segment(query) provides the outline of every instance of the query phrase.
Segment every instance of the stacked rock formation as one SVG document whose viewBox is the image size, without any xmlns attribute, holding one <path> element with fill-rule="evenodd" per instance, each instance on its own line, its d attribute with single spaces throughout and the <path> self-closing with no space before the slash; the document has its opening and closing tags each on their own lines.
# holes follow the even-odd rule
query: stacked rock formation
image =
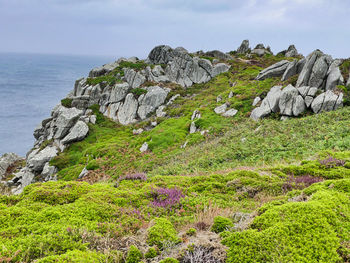
<svg viewBox="0 0 350 263">
<path fill-rule="evenodd" d="M 331 56 L 325 54 L 317 49 L 304 59 L 291 61 L 283 60 L 267 68 L 260 72 L 256 79 L 261 80 L 272 77 L 282 77 L 282 81 L 286 80 L 292 76 L 299 74 L 296 87 L 289 85 L 283 89 L 279 86 L 273 87 L 262 102 L 260 106 L 254 109 L 251 114 L 251 118 L 256 120 L 266 116 L 273 112 L 278 112 L 284 116 L 298 116 L 309 108 L 315 113 L 319 113 L 323 111 L 330 111 L 335 110 L 343 106 L 343 93 L 335 89 L 339 85 L 344 85 L 344 79 L 338 66 L 343 62 L 337 59 L 333 60 Z"/>
</svg>

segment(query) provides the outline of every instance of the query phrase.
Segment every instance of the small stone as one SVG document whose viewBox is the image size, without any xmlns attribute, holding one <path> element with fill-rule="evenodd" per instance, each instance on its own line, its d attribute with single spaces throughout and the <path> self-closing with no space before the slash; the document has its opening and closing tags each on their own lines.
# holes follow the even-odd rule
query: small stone
<svg viewBox="0 0 350 263">
<path fill-rule="evenodd" d="M 141 153 L 146 152 L 148 149 L 148 143 L 146 142 L 141 146 L 140 151 Z"/>
<path fill-rule="evenodd" d="M 256 106 L 261 100 L 261 98 L 260 97 L 256 97 L 253 102 L 252 105 L 252 106 Z"/>
<path fill-rule="evenodd" d="M 238 111 L 235 109 L 231 109 L 222 114 L 222 116 L 227 117 L 232 117 L 236 115 Z"/>
<path fill-rule="evenodd" d="M 151 126 L 154 127 L 158 126 L 157 125 L 157 123 L 158 122 L 155 121 L 151 122 Z"/>
<path fill-rule="evenodd" d="M 138 129 L 134 129 L 133 131 L 133 135 L 137 135 L 141 134 L 144 130 L 145 129 L 140 128 Z"/>
<path fill-rule="evenodd" d="M 233 97 L 234 95 L 233 91 L 230 91 L 230 92 L 228 96 L 229 99 Z"/>
<path fill-rule="evenodd" d="M 87 175 L 88 175 L 89 172 L 86 168 L 85 166 L 80 174 L 79 173 L 78 179 L 81 179 Z"/>
<path fill-rule="evenodd" d="M 190 134 L 192 134 L 196 132 L 197 130 L 197 126 L 196 128 L 195 122 L 192 122 L 190 128 Z"/>
<path fill-rule="evenodd" d="M 215 108 L 214 111 L 214 112 L 218 114 L 222 114 L 226 112 L 227 108 L 227 107 L 226 103 L 222 105 Z"/>
<path fill-rule="evenodd" d="M 220 94 L 217 98 L 217 102 L 223 101 L 222 100 L 222 96 Z"/>
</svg>

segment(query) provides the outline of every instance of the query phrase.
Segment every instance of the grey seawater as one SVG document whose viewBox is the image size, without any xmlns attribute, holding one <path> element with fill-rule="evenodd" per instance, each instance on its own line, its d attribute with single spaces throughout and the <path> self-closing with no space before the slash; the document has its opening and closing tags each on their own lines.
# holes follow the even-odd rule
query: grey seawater
<svg viewBox="0 0 350 263">
<path fill-rule="evenodd" d="M 23 157 L 32 147 L 34 142 L 33 131 L 40 121 L 50 116 L 51 110 L 66 95 L 73 89 L 75 80 L 83 76 L 87 76 L 89 71 L 93 68 L 115 60 L 115 58 L 111 57 L 78 56 L 62 55 L 22 54 L 16 53 L 0 53 L 0 155 L 9 152 L 15 152 Z"/>
</svg>

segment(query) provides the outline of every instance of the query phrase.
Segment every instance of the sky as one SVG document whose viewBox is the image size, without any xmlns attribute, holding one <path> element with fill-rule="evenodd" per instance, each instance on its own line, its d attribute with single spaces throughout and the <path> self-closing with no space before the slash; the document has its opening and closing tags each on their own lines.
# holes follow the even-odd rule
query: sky
<svg viewBox="0 0 350 263">
<path fill-rule="evenodd" d="M 192 52 L 199 50 L 214 50 L 229 51 L 236 50 L 243 39 L 249 39 L 252 47 L 260 43 L 270 46 L 275 53 L 285 49 L 291 44 L 295 44 L 300 53 L 307 55 L 317 48 L 335 57 L 350 58 L 350 18 L 350 0 L 344 0 L 0 0 L 0 52 L 19 52 L 87 55 L 104 55 L 118 57 L 138 56 L 140 58 L 146 58 L 150 50 L 156 45 L 165 44 L 175 47 L 182 46 Z"/>
</svg>

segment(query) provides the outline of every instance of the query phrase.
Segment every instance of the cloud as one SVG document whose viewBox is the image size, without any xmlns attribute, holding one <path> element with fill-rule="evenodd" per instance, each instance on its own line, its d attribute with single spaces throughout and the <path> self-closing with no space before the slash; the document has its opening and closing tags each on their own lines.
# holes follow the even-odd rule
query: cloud
<svg viewBox="0 0 350 263">
<path fill-rule="evenodd" d="M 228 51 L 238 47 L 242 39 L 250 38 L 252 45 L 262 42 L 271 46 L 275 52 L 284 49 L 290 44 L 295 44 L 302 52 L 307 53 L 318 47 L 339 56 L 350 56 L 350 51 L 347 47 L 349 36 L 348 30 L 350 21 L 347 17 L 350 10 L 350 1 L 336 0 L 221 0 L 75 0 L 0 0 L 0 24 L 5 26 L 0 27 L 1 36 L 0 51 L 15 51 L 65 53 L 112 54 L 126 56 L 136 55 L 144 57 L 154 45 L 163 43 L 175 46 L 181 45 L 193 51 L 200 49 L 220 49 Z"/>
</svg>

